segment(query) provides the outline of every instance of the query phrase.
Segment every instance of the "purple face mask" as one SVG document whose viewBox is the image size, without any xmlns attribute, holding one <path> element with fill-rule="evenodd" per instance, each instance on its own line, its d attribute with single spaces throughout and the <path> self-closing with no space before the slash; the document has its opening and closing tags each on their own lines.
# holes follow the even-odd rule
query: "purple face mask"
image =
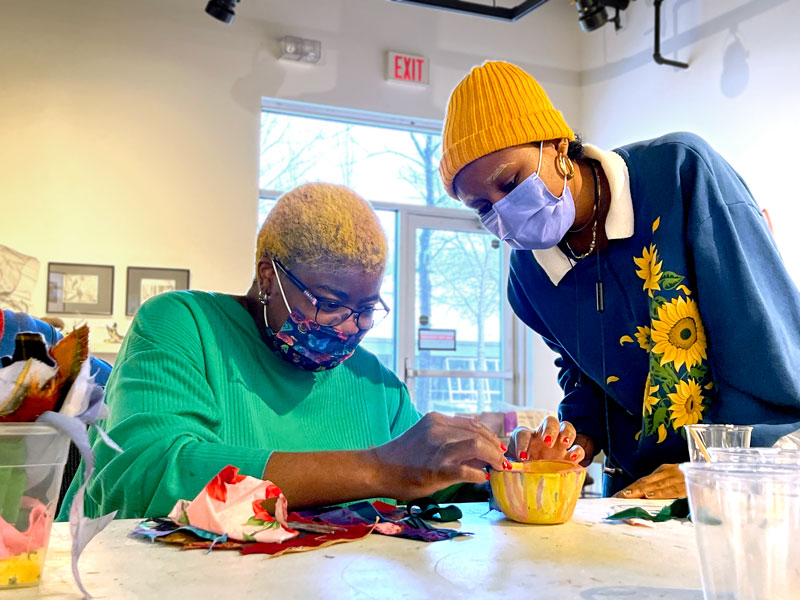
<svg viewBox="0 0 800 600">
<path fill-rule="evenodd" d="M 563 194 L 559 198 L 552 194 L 539 176 L 542 159 L 542 145 L 540 141 L 539 165 L 536 172 L 527 178 L 497 203 L 493 204 L 491 209 L 479 218 L 486 229 L 513 248 L 522 250 L 545 249 L 556 246 L 574 223 L 575 215 L 575 205 L 565 179 Z"/>
</svg>

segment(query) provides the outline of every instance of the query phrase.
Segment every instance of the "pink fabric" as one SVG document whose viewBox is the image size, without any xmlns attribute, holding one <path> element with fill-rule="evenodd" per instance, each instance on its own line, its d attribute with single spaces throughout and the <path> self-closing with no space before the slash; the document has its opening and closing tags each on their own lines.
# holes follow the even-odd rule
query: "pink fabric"
<svg viewBox="0 0 800 600">
<path fill-rule="evenodd" d="M 29 517 L 29 526 L 25 532 L 21 532 L 0 517 L 0 560 L 16 555 L 37 550 L 45 546 L 48 532 L 47 524 L 49 515 L 46 506 L 37 499 L 22 497 L 22 507 L 31 509 Z"/>
<path fill-rule="evenodd" d="M 221 535 L 227 533 L 228 539 L 240 541 L 281 542 L 296 536 L 297 532 L 286 525 L 288 503 L 278 487 L 271 482 L 238 474 L 238 468 L 231 466 L 227 466 L 215 476 L 191 502 L 180 500 L 170 513 L 169 518 L 179 525 L 189 525 Z M 263 500 L 276 498 L 275 518 L 271 516 L 262 505 Z"/>
</svg>

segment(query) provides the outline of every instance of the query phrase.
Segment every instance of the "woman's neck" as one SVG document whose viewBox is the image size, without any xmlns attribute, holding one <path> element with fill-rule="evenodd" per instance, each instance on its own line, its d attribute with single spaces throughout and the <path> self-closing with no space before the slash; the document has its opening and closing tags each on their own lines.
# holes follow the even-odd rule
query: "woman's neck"
<svg viewBox="0 0 800 600">
<path fill-rule="evenodd" d="M 601 165 L 595 161 L 581 160 L 576 161 L 580 178 L 575 196 L 576 212 L 575 223 L 562 242 L 562 249 L 566 249 L 564 243 L 567 243 L 574 254 L 580 255 L 586 252 L 591 248 L 595 249 L 606 247 L 607 239 L 605 235 L 605 222 L 610 204 L 610 195 L 607 181 Z M 592 162 L 594 163 L 594 174 L 593 169 Z M 594 247 L 591 245 L 594 239 Z M 567 249 L 567 255 L 571 254 Z"/>
</svg>

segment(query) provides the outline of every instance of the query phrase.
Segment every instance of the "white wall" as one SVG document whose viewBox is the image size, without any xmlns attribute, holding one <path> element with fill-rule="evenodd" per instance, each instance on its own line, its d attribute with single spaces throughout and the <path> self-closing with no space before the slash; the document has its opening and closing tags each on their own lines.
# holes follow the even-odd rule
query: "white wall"
<svg viewBox="0 0 800 600">
<path fill-rule="evenodd" d="M 792 237 L 800 214 L 793 183 L 794 144 L 800 136 L 800 120 L 796 114 L 800 103 L 800 32 L 800 3 L 796 0 L 732 0 L 710 2 L 698 0 L 667 0 L 662 7 L 662 53 L 669 58 L 691 63 L 688 70 L 658 65 L 651 59 L 653 48 L 653 0 L 638 0 L 626 12 L 624 30 L 616 33 L 611 25 L 584 36 L 581 78 L 581 122 L 586 140 L 609 148 L 673 131 L 688 130 L 704 136 L 746 179 L 757 201 L 769 211 L 781 251 L 795 281 L 800 281 L 800 248 Z"/>
<path fill-rule="evenodd" d="M 257 213 L 259 106 L 264 96 L 421 117 L 442 119 L 449 91 L 470 68 L 488 58 L 512 59 L 537 74 L 571 121 L 579 119 L 578 70 L 580 47 L 568 43 L 562 52 L 529 58 L 540 44 L 555 45 L 562 36 L 576 35 L 573 8 L 554 1 L 515 25 L 374 0 L 242 0 L 232 26 L 221 23 L 204 14 L 205 0 L 27 0 L 3 3 L 0 42 L 0 243 L 38 258 L 42 264 L 31 313 L 44 315 L 47 262 L 114 264 L 116 268 L 114 316 L 89 322 L 97 325 L 92 346 L 98 351 L 105 323 L 116 321 L 124 333 L 130 319 L 124 316 L 126 266 L 191 268 L 191 287 L 229 292 L 244 292 L 251 278 Z M 423 54 L 432 60 L 429 88 L 403 87 L 383 81 L 384 52 L 391 49 Z M 296 35 L 322 40 L 324 63 L 316 66 L 277 61 L 278 37 Z"/>
<path fill-rule="evenodd" d="M 538 78 L 572 126 L 592 142 L 609 147 L 675 130 L 693 130 L 710 140 L 746 178 L 760 203 L 770 209 L 779 243 L 796 280 L 800 274 L 800 251 L 791 242 L 791 227 L 798 219 L 788 162 L 800 129 L 795 107 L 800 98 L 796 59 L 800 54 L 800 3 L 795 0 L 666 0 L 663 11 L 663 53 L 692 63 L 687 72 L 652 63 L 652 0 L 636 0 L 624 15 L 625 28 L 617 34 L 610 25 L 590 35 L 579 30 L 574 8 L 565 0 L 552 0 L 514 25 L 376 0 L 241 0 L 234 23 L 228 27 L 203 14 L 204 0 L 29 0 L 3 3 L 0 46 L 0 242 L 40 259 L 42 265 L 32 313 L 43 315 L 47 261 L 113 264 L 117 267 L 114 316 L 93 323 L 118 322 L 123 333 L 129 320 L 124 315 L 125 266 L 132 265 L 191 268 L 193 287 L 241 293 L 250 282 L 257 209 L 259 104 L 264 96 L 429 118 L 442 118 L 449 91 L 470 67 L 492 57 L 518 62 Z M 431 59 L 431 85 L 427 88 L 404 87 L 383 82 L 383 54 L 390 49 L 422 54 Z M 324 64 L 313 66 L 277 61 L 277 39 L 286 34 L 322 40 Z M 549 349 L 536 343 L 536 405 L 553 407 L 559 398 Z"/>
</svg>

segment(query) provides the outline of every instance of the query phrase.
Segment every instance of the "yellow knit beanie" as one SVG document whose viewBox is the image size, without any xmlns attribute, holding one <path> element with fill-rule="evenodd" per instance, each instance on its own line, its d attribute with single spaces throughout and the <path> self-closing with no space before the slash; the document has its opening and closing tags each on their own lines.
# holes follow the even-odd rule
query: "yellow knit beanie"
<svg viewBox="0 0 800 600">
<path fill-rule="evenodd" d="M 564 138 L 572 140 L 575 136 L 559 111 L 554 109 L 545 92 L 535 79 L 517 66 L 504 62 L 486 62 L 482 66 L 476 67 L 456 86 L 449 99 L 443 132 L 443 150 L 439 170 L 444 187 L 450 196 L 455 197 L 453 181 L 461 169 L 475 160 L 495 151 L 517 145 L 544 140 Z"/>
</svg>

